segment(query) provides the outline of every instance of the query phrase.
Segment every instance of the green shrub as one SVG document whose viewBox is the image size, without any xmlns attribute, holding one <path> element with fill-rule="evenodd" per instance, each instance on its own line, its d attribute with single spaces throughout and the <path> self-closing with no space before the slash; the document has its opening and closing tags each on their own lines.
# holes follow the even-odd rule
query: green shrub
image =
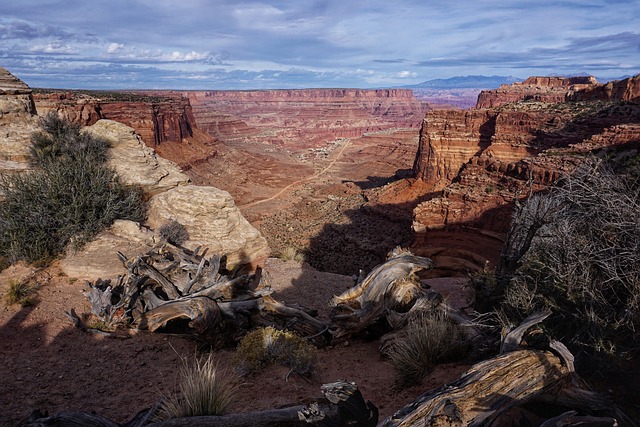
<svg viewBox="0 0 640 427">
<path fill-rule="evenodd" d="M 94 136 L 86 132 L 82 132 L 79 125 L 63 120 L 55 112 L 51 112 L 41 120 L 41 130 L 32 134 L 30 150 L 32 164 L 36 166 L 43 166 L 52 161 L 56 162 L 63 159 L 82 160 L 103 164 L 107 159 L 108 141 Z"/>
<path fill-rule="evenodd" d="M 168 242 L 176 246 L 180 245 L 189 239 L 189 235 L 185 227 L 176 220 L 171 220 L 159 226 L 158 232 L 161 238 L 165 239 Z"/>
<path fill-rule="evenodd" d="M 245 336 L 238 345 L 233 361 L 238 371 L 242 373 L 246 373 L 259 370 L 273 363 L 281 364 L 290 368 L 290 373 L 296 373 L 304 375 L 311 374 L 315 366 L 317 351 L 315 347 L 293 332 L 279 330 L 272 327 L 256 329 Z"/>
<path fill-rule="evenodd" d="M 0 257 L 6 257 L 11 263 L 21 259 L 30 262 L 48 262 L 59 254 L 69 245 L 74 248 L 78 248 L 117 219 L 128 219 L 139 221 L 144 218 L 144 205 L 140 188 L 127 187 L 120 182 L 115 172 L 105 166 L 98 155 L 77 155 L 71 142 L 68 149 L 41 154 L 37 161 L 39 168 L 31 172 L 0 177 L 0 193 L 3 197 L 0 201 Z M 56 135 L 64 135 L 72 131 L 65 130 L 63 124 L 57 124 L 64 129 L 50 129 Z"/>
<path fill-rule="evenodd" d="M 450 362 L 464 358 L 468 352 L 469 346 L 465 341 L 463 332 L 459 326 L 446 319 L 443 314 L 421 315 L 412 319 L 403 330 L 404 334 L 396 340 L 389 348 L 387 354 L 395 367 L 398 375 L 398 382 L 405 386 L 417 384 L 431 371 L 436 364 Z"/>
<path fill-rule="evenodd" d="M 226 413 L 238 391 L 238 385 L 233 382 L 232 378 L 218 369 L 210 354 L 207 358 L 195 360 L 194 364 L 189 364 L 184 360 L 180 375 L 179 392 L 163 399 L 156 420 L 164 420 L 174 418 L 213 415 L 221 415 Z"/>
</svg>

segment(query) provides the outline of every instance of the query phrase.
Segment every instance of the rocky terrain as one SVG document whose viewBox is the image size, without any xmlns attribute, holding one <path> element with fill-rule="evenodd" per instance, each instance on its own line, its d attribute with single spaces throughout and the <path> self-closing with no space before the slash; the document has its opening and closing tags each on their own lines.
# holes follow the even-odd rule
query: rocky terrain
<svg viewBox="0 0 640 427">
<path fill-rule="evenodd" d="M 640 105 L 637 92 L 640 85 L 638 76 L 600 86 L 592 79 L 529 78 L 524 82 L 479 94 L 477 108 L 466 111 L 430 111 L 426 115 L 421 132 L 419 146 L 413 169 L 412 185 L 424 187 L 424 194 L 432 195 L 413 210 L 414 250 L 440 260 L 440 267 L 460 272 L 478 270 L 488 262 L 493 263 L 501 245 L 501 237 L 507 231 L 514 200 L 526 194 L 526 186 L 531 185 L 534 190 L 542 189 L 573 169 L 577 159 L 586 154 L 623 156 L 636 154 L 640 143 Z M 451 236 L 461 232 L 461 239 L 474 241 L 474 245 L 452 243 Z M 408 184 L 393 184 L 386 192 L 393 192 L 396 185 L 401 190 Z M 500 105 L 492 108 L 483 108 L 487 105 Z"/>
<path fill-rule="evenodd" d="M 114 253 L 117 249 L 132 257 L 159 242 L 154 230 L 169 219 L 177 219 L 190 232 L 189 248 L 203 245 L 228 254 L 230 264 L 248 263 L 270 272 L 278 299 L 316 308 L 322 317 L 328 315 L 325 301 L 353 284 L 351 275 L 375 266 L 395 245 L 410 245 L 415 254 L 430 256 L 438 266 L 424 277 L 425 283 L 446 293 L 465 287 L 468 274 L 497 262 L 515 200 L 531 188 L 541 190 L 574 167 L 576 155 L 625 156 L 640 151 L 639 76 L 601 86 L 591 79 L 534 78 L 479 95 L 477 107 L 470 110 L 431 110 L 406 91 L 317 90 L 222 92 L 147 92 L 126 100 L 70 92 L 40 93 L 33 97 L 26 86 L 6 72 L 2 76 L 0 162 L 3 168 L 25 169 L 28 138 L 37 121 L 33 114 L 54 111 L 111 140 L 111 164 L 126 181 L 143 185 L 150 200 L 149 220 L 143 225 L 120 220 L 81 251 L 66 257 L 45 272 L 27 266 L 13 266 L 0 275 L 0 294 L 5 292 L 10 280 L 31 276 L 42 285 L 35 308 L 4 307 L 0 317 L 0 340 L 7 343 L 0 353 L 3 368 L 0 395 L 16 395 L 16 399 L 2 403 L 3 422 L 15 422 L 33 408 L 94 410 L 122 421 L 156 400 L 156 391 L 166 392 L 175 386 L 174 368 L 195 352 L 193 343 L 171 336 L 161 338 L 141 333 L 123 342 L 91 337 L 72 327 L 62 312 L 67 308 L 86 306 L 81 280 L 115 276 L 123 268 Z M 389 392 L 394 373 L 375 351 L 377 343 L 354 341 L 323 350 L 317 379 L 283 381 L 284 374 L 275 367 L 243 383 L 244 399 L 232 408 L 241 411 L 271 408 L 317 395 L 318 384 L 344 377 L 353 379 L 386 416 L 413 399 L 419 392 L 453 379 L 466 368 L 463 364 L 441 366 L 417 387 Z M 291 247 L 303 252 L 306 263 L 266 259 Z M 129 398 L 121 389 L 134 372 L 137 377 L 135 385 L 139 400 Z M 222 366 L 230 366 L 231 351 L 216 354 Z M 29 354 L 24 364 L 16 356 Z"/>
</svg>

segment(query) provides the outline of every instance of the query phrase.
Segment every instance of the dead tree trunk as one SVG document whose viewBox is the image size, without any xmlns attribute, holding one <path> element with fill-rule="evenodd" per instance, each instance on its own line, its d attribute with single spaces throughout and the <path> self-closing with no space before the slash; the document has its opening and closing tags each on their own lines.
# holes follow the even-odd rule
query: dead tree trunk
<svg viewBox="0 0 640 427">
<path fill-rule="evenodd" d="M 509 408 L 519 405 L 559 384 L 569 371 L 559 357 L 549 351 L 521 350 L 503 354 L 475 365 L 460 379 L 432 391 L 425 393 L 412 403 L 385 420 L 380 426 L 384 427 L 433 426 L 477 426 L 484 425 Z"/>
<path fill-rule="evenodd" d="M 340 381 L 334 383 L 326 384 L 321 387 L 324 397 L 311 404 L 247 413 L 243 413 L 215 416 L 202 416 L 179 418 L 151 423 L 146 422 L 152 415 L 153 410 L 141 412 L 126 424 L 121 425 L 99 415 L 77 412 L 63 412 L 53 417 L 34 412 L 31 417 L 21 423 L 18 427 L 42 427 L 59 426 L 82 427 L 240 427 L 307 427 L 311 426 L 326 427 L 340 426 L 375 427 L 378 420 L 378 411 L 374 405 L 365 401 L 355 383 Z"/>
</svg>

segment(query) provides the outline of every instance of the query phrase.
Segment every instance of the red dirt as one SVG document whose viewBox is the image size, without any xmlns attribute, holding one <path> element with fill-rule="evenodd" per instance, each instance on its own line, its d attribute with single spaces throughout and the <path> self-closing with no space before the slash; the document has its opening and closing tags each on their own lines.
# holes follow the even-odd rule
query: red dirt
<svg viewBox="0 0 640 427">
<path fill-rule="evenodd" d="M 72 325 L 63 312 L 74 308 L 79 314 L 88 312 L 89 306 L 82 292 L 84 285 L 82 281 L 64 276 L 56 266 L 40 272 L 26 266 L 12 266 L 0 274 L 0 409 L 0 425 L 14 425 L 35 409 L 46 410 L 52 415 L 64 410 L 94 412 L 118 422 L 125 422 L 140 410 L 150 407 L 163 395 L 175 391 L 182 357 L 190 360 L 197 354 L 196 343 L 184 337 L 155 333 L 129 331 L 127 339 L 112 339 L 84 332 Z M 405 389 L 395 389 L 395 369 L 378 355 L 377 342 L 354 341 L 320 350 L 316 374 L 311 379 L 293 375 L 286 381 L 287 367 L 272 366 L 259 373 L 240 378 L 241 394 L 231 408 L 231 412 L 244 412 L 297 404 L 321 396 L 320 385 L 342 379 L 356 382 L 365 397 L 379 407 L 381 419 L 393 413 L 425 391 L 457 378 L 467 367 L 463 365 L 442 365 L 432 372 L 420 385 Z M 271 273 L 271 283 L 277 299 L 318 309 L 321 317 L 328 316 L 328 299 L 353 285 L 350 277 L 315 271 L 305 264 L 269 259 L 264 268 Z M 33 306 L 23 308 L 18 305 L 7 306 L 5 297 L 10 281 L 29 277 L 40 286 Z M 224 350 L 213 353 L 220 366 L 229 369 L 233 350 Z"/>
</svg>

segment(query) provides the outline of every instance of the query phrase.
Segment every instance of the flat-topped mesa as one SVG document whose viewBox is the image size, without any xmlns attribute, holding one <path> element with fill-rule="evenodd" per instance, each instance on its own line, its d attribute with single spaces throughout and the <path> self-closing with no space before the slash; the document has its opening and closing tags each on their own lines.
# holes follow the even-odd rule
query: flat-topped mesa
<svg viewBox="0 0 640 427">
<path fill-rule="evenodd" d="M 168 92 L 160 96 L 135 93 L 113 92 L 96 92 L 86 93 L 75 91 L 40 91 L 34 95 L 36 105 L 40 115 L 45 115 L 50 111 L 56 111 L 61 117 L 84 126 L 92 125 L 101 119 L 106 119 L 118 121 L 132 127 L 142 138 L 147 145 L 154 148 L 165 142 L 181 142 L 187 138 L 193 137 L 193 129 L 196 125 L 189 100 L 177 94 Z"/>
<path fill-rule="evenodd" d="M 415 128 L 419 127 L 425 112 L 429 110 L 428 105 L 414 97 L 411 90 L 395 89 L 368 90 L 362 89 L 293 89 L 286 90 L 210 91 L 193 91 L 184 93 L 189 97 L 199 127 L 223 141 L 237 141 L 267 143 L 292 147 L 301 146 L 311 147 L 318 146 L 339 138 L 357 137 L 366 133 L 395 128 Z"/>
<path fill-rule="evenodd" d="M 569 99 L 575 92 L 589 90 L 599 86 L 595 77 L 591 76 L 569 77 L 543 77 L 536 76 L 527 78 L 524 82 L 516 82 L 510 85 L 503 84 L 500 88 L 491 90 L 482 90 L 478 96 L 478 100 L 476 104 L 476 108 L 493 108 L 505 104 L 525 100 L 537 101 L 554 103 L 563 102 Z"/>
</svg>

